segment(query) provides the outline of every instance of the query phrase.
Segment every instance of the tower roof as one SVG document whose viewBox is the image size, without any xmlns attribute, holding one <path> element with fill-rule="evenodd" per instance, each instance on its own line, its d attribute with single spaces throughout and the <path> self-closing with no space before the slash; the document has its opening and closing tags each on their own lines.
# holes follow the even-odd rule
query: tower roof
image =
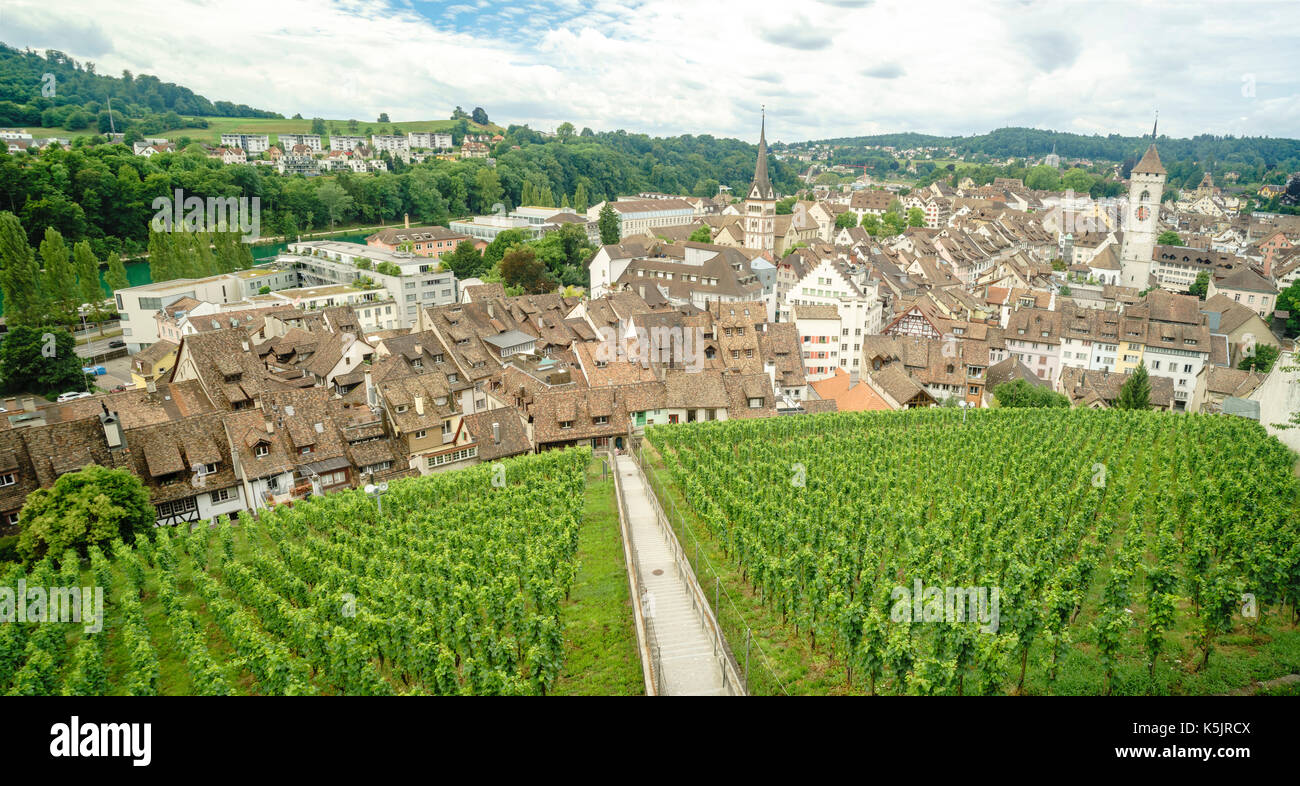
<svg viewBox="0 0 1300 786">
<path fill-rule="evenodd" d="M 1154 141 L 1149 147 L 1139 163 L 1133 168 L 1132 173 L 1141 174 L 1152 174 L 1165 175 L 1166 171 L 1161 162 Z"/>
<path fill-rule="evenodd" d="M 769 200 L 775 200 L 775 194 L 768 175 L 767 148 L 765 137 L 765 111 L 761 122 L 760 139 L 758 147 L 757 163 L 754 177 L 748 197 Z"/>
</svg>

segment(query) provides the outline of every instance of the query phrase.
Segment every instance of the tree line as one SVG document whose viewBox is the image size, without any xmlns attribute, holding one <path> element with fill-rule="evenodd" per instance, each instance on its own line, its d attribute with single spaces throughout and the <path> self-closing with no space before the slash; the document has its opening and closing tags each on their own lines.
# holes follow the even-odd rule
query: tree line
<svg viewBox="0 0 1300 786">
<path fill-rule="evenodd" d="M 486 159 L 430 160 L 409 166 L 393 158 L 392 171 L 363 174 L 343 172 L 321 177 L 286 176 L 257 165 L 224 165 L 192 147 L 173 154 L 139 157 L 122 145 L 96 144 L 96 137 L 78 138 L 71 149 L 48 148 L 37 153 L 0 154 L 0 207 L 19 216 L 32 244 L 39 243 L 46 227 L 53 227 L 71 242 L 87 240 L 99 257 L 114 252 L 129 257 L 147 249 L 153 200 L 182 189 L 186 196 L 259 198 L 263 236 L 295 236 L 328 225 L 358 223 L 370 225 L 401 220 L 407 214 L 421 224 L 445 224 L 455 217 L 492 213 L 498 205 L 507 210 L 530 201 L 557 206 L 567 204 L 580 211 L 618 196 L 654 191 L 712 196 L 721 184 L 743 192 L 756 164 L 756 146 L 737 140 L 696 137 L 655 138 L 619 132 L 548 137 L 523 126 L 512 126 L 493 149 L 495 166 Z M 770 170 L 776 188 L 792 193 L 797 187 L 794 170 L 781 161 L 770 161 Z"/>
</svg>

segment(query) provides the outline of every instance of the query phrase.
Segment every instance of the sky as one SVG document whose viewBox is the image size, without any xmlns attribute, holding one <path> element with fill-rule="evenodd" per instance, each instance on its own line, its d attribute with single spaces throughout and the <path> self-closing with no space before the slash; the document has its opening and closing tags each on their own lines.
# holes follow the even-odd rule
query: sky
<svg viewBox="0 0 1300 786">
<path fill-rule="evenodd" d="M 757 140 L 760 107 L 766 104 L 769 141 L 793 141 L 905 131 L 948 135 L 982 133 L 1007 125 L 1086 133 L 1147 134 L 1158 109 L 1161 134 L 1190 136 L 1203 133 L 1300 137 L 1300 1 L 1283 0 L 1204 2 L 969 0 L 963 2 L 907 0 L 555 0 L 422 2 L 418 0 L 136 0 L 108 5 L 101 0 L 5 0 L 0 5 L 0 40 L 12 46 L 60 50 L 106 74 L 150 73 L 206 96 L 293 115 L 372 121 L 383 111 L 394 121 L 447 118 L 454 107 L 483 107 L 494 122 L 551 130 L 564 121 L 599 131 L 621 129 L 658 135 L 702 134 Z"/>
</svg>

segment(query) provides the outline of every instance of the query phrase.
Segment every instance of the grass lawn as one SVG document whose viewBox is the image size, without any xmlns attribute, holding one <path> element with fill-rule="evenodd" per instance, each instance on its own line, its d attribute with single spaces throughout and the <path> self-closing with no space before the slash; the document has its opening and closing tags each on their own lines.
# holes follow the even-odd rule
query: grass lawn
<svg viewBox="0 0 1300 786">
<path fill-rule="evenodd" d="M 563 670 L 552 691 L 552 695 L 644 695 L 644 681 L 638 652 L 612 476 L 603 473 L 601 460 L 596 460 L 588 470 L 584 524 L 579 536 L 579 569 L 570 597 L 563 607 L 565 654 Z"/>
</svg>

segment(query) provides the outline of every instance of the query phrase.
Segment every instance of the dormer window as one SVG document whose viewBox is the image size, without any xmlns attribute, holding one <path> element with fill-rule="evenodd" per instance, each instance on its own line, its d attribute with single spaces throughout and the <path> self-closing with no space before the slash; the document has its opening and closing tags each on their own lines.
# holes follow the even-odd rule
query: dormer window
<svg viewBox="0 0 1300 786">
<path fill-rule="evenodd" d="M 444 356 L 441 354 L 437 354 L 433 356 L 433 360 L 436 364 L 440 364 L 444 362 Z"/>
<path fill-rule="evenodd" d="M 423 363 L 421 358 L 417 358 L 412 361 L 412 366 L 415 368 L 423 368 Z"/>
<path fill-rule="evenodd" d="M 258 442 L 254 448 L 255 457 L 260 458 L 269 455 L 269 444 L 264 442 Z"/>
<path fill-rule="evenodd" d="M 748 406 L 755 409 L 763 407 L 764 403 L 764 398 L 760 397 L 750 397 L 748 400 Z"/>
<path fill-rule="evenodd" d="M 0 487 L 10 486 L 16 484 L 16 473 L 8 473 L 0 474 Z"/>
<path fill-rule="evenodd" d="M 409 410 L 409 405 L 398 405 L 395 407 L 395 411 L 400 414 L 400 413 L 404 413 Z"/>
</svg>

